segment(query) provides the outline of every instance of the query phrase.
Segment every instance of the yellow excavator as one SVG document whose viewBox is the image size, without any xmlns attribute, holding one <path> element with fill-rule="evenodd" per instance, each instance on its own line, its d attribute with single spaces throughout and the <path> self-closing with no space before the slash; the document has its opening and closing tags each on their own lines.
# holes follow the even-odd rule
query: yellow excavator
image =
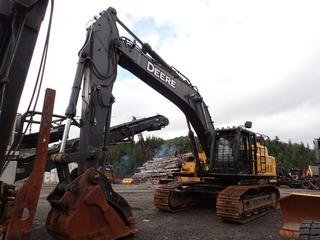
<svg viewBox="0 0 320 240">
<path fill-rule="evenodd" d="M 269 155 L 267 147 L 262 144 L 263 137 L 249 130 L 251 126 L 251 122 L 246 122 L 245 127 L 238 127 L 216 129 L 215 146 L 213 149 L 213 172 L 209 172 L 210 167 L 210 163 L 205 153 L 198 153 L 200 166 L 198 166 L 194 156 L 190 155 L 183 160 L 181 170 L 172 182 L 161 186 L 156 191 L 154 197 L 154 201 L 157 208 L 164 211 L 175 212 L 199 205 L 215 205 L 217 214 L 222 220 L 230 222 L 245 223 L 265 214 L 271 209 L 276 207 L 279 197 L 279 190 L 271 183 L 275 183 L 276 171 L 276 165 L 275 158 Z M 203 169 L 203 173 L 199 173 L 199 168 Z"/>
<path fill-rule="evenodd" d="M 51 157 L 57 169 L 59 179 L 59 183 L 47 198 L 51 206 L 46 223 L 48 233 L 55 239 L 117 239 L 130 236 L 135 233 L 134 219 L 128 202 L 113 190 L 111 183 L 99 168 L 108 151 L 112 105 L 115 99 L 112 93 L 113 85 L 116 79 L 118 65 L 129 71 L 178 107 L 186 116 L 194 163 L 194 170 L 190 173 L 180 173 L 174 181 L 159 188 L 155 193 L 155 204 L 159 209 L 174 212 L 217 199 L 217 213 L 223 220 L 241 223 L 247 222 L 266 213 L 277 205 L 280 191 L 272 184 L 276 176 L 274 158 L 270 157 L 266 147 L 260 143 L 262 137 L 249 130 L 251 124 L 249 122 L 243 127 L 235 127 L 223 129 L 215 129 L 208 108 L 198 90 L 187 77 L 164 61 L 149 45 L 143 42 L 119 20 L 115 9 L 110 8 L 101 12 L 87 29 L 86 41 L 79 52 L 79 59 L 68 106 L 66 110 L 66 122 L 59 152 Z M 0 140 L 0 170 L 9 159 L 5 155 L 30 61 L 41 23 L 49 0 L 21 1 L 0 0 L 0 123 L 1 129 Z M 40 149 L 32 175 L 37 174 L 36 178 L 29 177 L 37 186 L 29 184 L 15 194 L 14 188 L 0 181 L 1 234 L 8 239 L 23 239 L 30 233 L 41 186 L 48 141 L 50 126 L 45 120 L 46 137 L 39 138 Z M 80 95 L 82 102 L 80 127 L 79 152 L 67 153 L 66 148 L 70 127 L 76 115 L 76 108 Z M 78 162 L 77 174 L 71 175 L 67 165 L 73 162 Z M 134 40 L 119 36 L 118 26 L 122 27 Z M 204 154 L 199 153 L 192 128 L 196 133 Z M 29 210 L 30 218 L 26 219 L 21 215 L 24 209 Z M 50 29 L 49 25 L 44 55 L 47 51 Z M 51 14 L 53 4 L 51 0 Z"/>
</svg>

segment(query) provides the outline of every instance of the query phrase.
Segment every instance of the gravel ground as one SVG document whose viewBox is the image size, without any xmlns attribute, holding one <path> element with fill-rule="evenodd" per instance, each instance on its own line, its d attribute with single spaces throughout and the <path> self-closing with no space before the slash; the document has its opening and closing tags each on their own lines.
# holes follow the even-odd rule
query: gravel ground
<svg viewBox="0 0 320 240">
<path fill-rule="evenodd" d="M 136 223 L 137 232 L 135 236 L 129 239 L 137 239 L 145 240 L 149 239 L 162 240 L 172 239 L 176 240 L 189 239 L 195 240 L 200 239 L 234 239 L 234 240 L 281 239 L 279 235 L 279 231 L 281 223 L 281 218 L 280 209 L 277 209 L 264 216 L 244 225 L 225 223 L 218 219 L 213 208 L 203 208 L 193 209 L 172 214 L 158 211 L 154 206 L 153 201 L 153 194 L 158 185 L 140 184 L 142 185 L 114 185 L 114 189 L 128 201 L 132 208 Z M 45 228 L 45 222 L 47 214 L 50 208 L 46 198 L 49 193 L 54 187 L 54 185 L 44 185 L 42 189 L 37 211 L 37 215 L 34 224 L 34 228 L 31 239 L 51 239 Z M 284 196 L 291 192 L 310 192 L 305 190 L 291 189 L 281 188 L 281 195 Z"/>
</svg>

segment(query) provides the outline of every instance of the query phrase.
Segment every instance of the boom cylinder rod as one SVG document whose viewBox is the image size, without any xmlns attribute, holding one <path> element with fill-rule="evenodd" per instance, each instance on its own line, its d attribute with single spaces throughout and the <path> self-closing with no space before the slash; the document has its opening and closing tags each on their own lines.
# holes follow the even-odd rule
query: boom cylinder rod
<svg viewBox="0 0 320 240">
<path fill-rule="evenodd" d="M 144 45 L 144 42 L 143 44 L 142 40 L 139 39 L 128 27 L 117 18 L 117 21 L 129 34 L 142 45 Z"/>
<path fill-rule="evenodd" d="M 68 106 L 65 114 L 67 118 L 63 134 L 63 136 L 59 151 L 60 153 L 64 153 L 68 136 L 69 134 L 71 123 L 72 120 L 76 114 L 76 109 L 77 103 L 79 96 L 80 91 L 83 77 L 84 69 L 84 61 L 82 57 L 80 56 L 78 64 L 74 81 L 72 88 L 71 96 L 70 97 Z"/>
<path fill-rule="evenodd" d="M 67 118 L 63 134 L 63 136 L 59 151 L 60 153 L 64 153 L 65 152 L 66 144 L 68 136 L 70 130 L 71 124 L 72 119 L 71 118 Z"/>
<path fill-rule="evenodd" d="M 66 117 L 72 119 L 76 114 L 76 108 L 78 100 L 82 82 L 83 78 L 84 68 L 85 62 L 84 64 L 84 59 L 80 56 L 78 64 L 74 81 L 72 88 L 71 96 L 70 97 L 68 106 L 65 113 Z"/>
<path fill-rule="evenodd" d="M 132 36 L 135 40 L 141 44 L 142 50 L 149 54 L 149 55 L 157 61 L 162 65 L 166 67 L 168 69 L 166 70 L 171 70 L 171 66 L 164 61 L 151 47 L 148 43 L 145 43 L 134 34 L 128 27 L 117 18 L 117 22 Z"/>
<path fill-rule="evenodd" d="M 190 123 L 187 119 L 187 125 L 189 130 L 188 134 L 191 144 L 192 152 L 195 160 L 196 172 L 198 175 L 202 176 L 203 174 L 203 169 L 201 165 L 199 157 L 199 153 L 197 147 L 195 139 L 194 134 L 191 128 Z"/>
</svg>

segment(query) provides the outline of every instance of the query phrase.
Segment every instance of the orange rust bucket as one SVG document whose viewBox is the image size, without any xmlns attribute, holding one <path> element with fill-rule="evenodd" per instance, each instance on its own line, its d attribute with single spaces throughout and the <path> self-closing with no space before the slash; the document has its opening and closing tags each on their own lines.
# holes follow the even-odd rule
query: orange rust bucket
<svg viewBox="0 0 320 240">
<path fill-rule="evenodd" d="M 93 168 L 89 168 L 85 173 L 73 181 L 69 186 L 66 192 L 61 197 L 59 186 L 47 197 L 52 207 L 48 215 L 46 225 L 48 233 L 56 239 L 62 240 L 66 239 L 71 240 L 85 240 L 89 239 L 96 240 L 113 240 L 125 237 L 131 236 L 135 233 L 134 222 L 130 206 L 125 199 L 115 192 L 105 175 L 97 171 Z"/>
<path fill-rule="evenodd" d="M 299 229 L 300 225 L 303 221 L 310 220 L 315 220 L 320 221 L 320 195 L 294 193 L 280 199 L 280 206 L 282 214 L 282 225 L 280 231 L 280 235 L 284 237 L 295 238 L 299 237 Z"/>
</svg>

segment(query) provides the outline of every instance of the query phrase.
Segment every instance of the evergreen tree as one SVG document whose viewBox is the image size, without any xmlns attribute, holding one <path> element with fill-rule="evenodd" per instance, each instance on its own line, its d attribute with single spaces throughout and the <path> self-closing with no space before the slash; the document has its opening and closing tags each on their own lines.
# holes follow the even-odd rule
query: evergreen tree
<svg viewBox="0 0 320 240">
<path fill-rule="evenodd" d="M 176 153 L 181 154 L 191 152 L 191 146 L 188 136 L 179 137 L 167 140 L 157 137 L 147 137 L 143 143 L 139 141 L 129 144 L 119 144 L 110 147 L 109 153 L 109 163 L 113 165 L 114 173 L 117 177 L 127 177 L 133 175 L 138 167 L 142 166 L 143 163 L 152 158 L 156 157 L 159 152 L 162 152 L 161 157 L 169 155 L 173 155 Z M 292 143 L 291 139 L 287 143 L 281 142 L 277 135 L 274 140 L 267 140 L 265 144 L 268 147 L 269 155 L 274 156 L 279 163 L 287 170 L 294 169 L 302 169 L 308 164 L 315 165 L 315 156 L 314 151 L 310 149 L 309 145 L 305 146 L 305 143 Z M 196 138 L 199 151 L 201 151 L 200 145 L 198 139 Z"/>
</svg>

